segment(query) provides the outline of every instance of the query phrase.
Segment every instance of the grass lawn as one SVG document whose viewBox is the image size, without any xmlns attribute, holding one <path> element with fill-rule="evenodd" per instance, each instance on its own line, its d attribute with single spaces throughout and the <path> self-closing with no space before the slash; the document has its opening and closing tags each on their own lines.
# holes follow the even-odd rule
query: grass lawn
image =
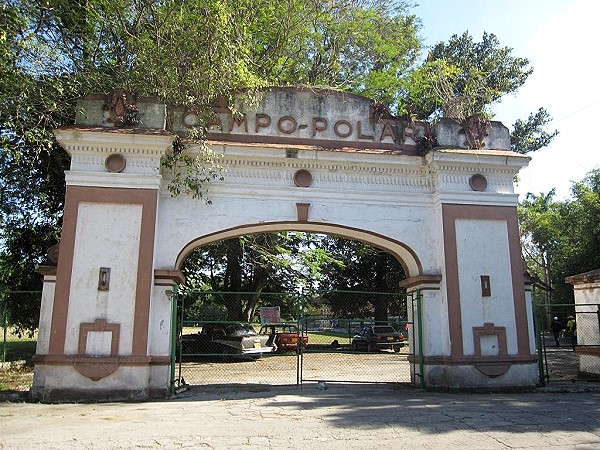
<svg viewBox="0 0 600 450">
<path fill-rule="evenodd" d="M 335 340 L 337 340 L 339 344 L 345 345 L 350 343 L 350 339 L 347 331 L 335 330 L 327 329 L 329 330 L 317 331 L 311 331 L 307 332 L 309 345 L 330 345 Z M 202 327 L 186 327 L 183 328 L 183 334 L 193 334 L 200 331 Z M 260 330 L 260 324 L 252 324 L 256 331 Z"/>
<path fill-rule="evenodd" d="M 347 331 L 345 332 L 338 331 L 332 330 L 325 330 L 321 331 L 308 331 L 308 341 L 309 345 L 329 345 L 335 340 L 337 340 L 339 344 L 350 344 L 350 338 Z"/>
<path fill-rule="evenodd" d="M 6 342 L 6 362 L 11 362 L 23 360 L 27 361 L 29 363 L 35 354 L 37 341 L 34 339 L 23 339 L 18 341 L 10 341 Z M 0 361 L 3 353 L 2 350 L 2 343 L 0 343 Z"/>
<path fill-rule="evenodd" d="M 4 368 L 0 368 L 0 391 L 27 391 L 31 386 L 33 378 L 33 371 L 32 358 L 36 352 L 37 336 L 31 338 L 25 337 L 20 337 L 8 330 L 5 343 L 3 334 L 0 334 L 0 363 L 4 355 L 6 356 L 6 363 L 16 363 L 12 365 L 6 364 Z"/>
<path fill-rule="evenodd" d="M 0 392 L 5 391 L 28 391 L 32 385 L 33 377 L 33 367 L 29 365 L 22 366 L 8 369 L 0 369 Z"/>
</svg>

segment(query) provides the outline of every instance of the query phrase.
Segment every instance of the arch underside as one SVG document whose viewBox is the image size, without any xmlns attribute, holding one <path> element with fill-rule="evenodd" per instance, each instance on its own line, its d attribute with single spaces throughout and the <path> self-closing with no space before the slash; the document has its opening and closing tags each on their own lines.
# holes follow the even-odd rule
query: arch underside
<svg viewBox="0 0 600 450">
<path fill-rule="evenodd" d="M 295 231 L 322 234 L 356 240 L 368 244 L 392 254 L 400 263 L 404 270 L 407 278 L 423 275 L 421 262 L 413 250 L 404 243 L 376 233 L 351 227 L 338 225 L 308 222 L 286 221 L 243 225 L 226 229 L 199 237 L 186 244 L 177 256 L 175 269 L 180 270 L 185 260 L 190 254 L 195 249 L 212 243 L 245 235 L 286 231 Z"/>
</svg>

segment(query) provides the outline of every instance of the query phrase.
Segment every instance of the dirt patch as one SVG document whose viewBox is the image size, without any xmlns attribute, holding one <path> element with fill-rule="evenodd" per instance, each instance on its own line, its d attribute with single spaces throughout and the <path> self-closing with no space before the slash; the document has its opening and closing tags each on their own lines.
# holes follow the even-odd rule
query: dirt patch
<svg viewBox="0 0 600 450">
<path fill-rule="evenodd" d="M 399 353 L 384 351 L 375 353 L 329 352 L 306 352 L 300 360 L 296 354 L 268 355 L 254 361 L 218 361 L 217 359 L 183 363 L 179 373 L 179 367 L 175 376 L 181 376 L 187 384 L 259 384 L 282 385 L 296 384 L 300 379 L 300 367 L 303 381 L 369 382 L 380 383 L 409 383 L 411 379 L 410 372 L 411 366 L 408 360 L 408 348 Z"/>
</svg>

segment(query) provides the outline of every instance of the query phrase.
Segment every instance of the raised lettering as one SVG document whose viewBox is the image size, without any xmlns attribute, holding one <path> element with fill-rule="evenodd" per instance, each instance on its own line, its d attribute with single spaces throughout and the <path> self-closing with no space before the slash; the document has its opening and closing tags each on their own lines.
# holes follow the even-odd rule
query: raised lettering
<svg viewBox="0 0 600 450">
<path fill-rule="evenodd" d="M 349 137 L 352 133 L 353 132 L 353 128 L 350 122 L 346 120 L 340 120 L 335 123 L 334 127 L 334 131 L 337 136 L 343 138 Z M 347 131 L 340 131 L 340 127 L 345 127 Z"/>
<path fill-rule="evenodd" d="M 326 131 L 328 126 L 328 121 L 324 118 L 317 117 L 313 117 L 312 122 L 312 137 L 314 138 L 318 132 Z"/>
<path fill-rule="evenodd" d="M 230 121 L 229 132 L 233 131 L 234 125 L 238 127 L 244 126 L 244 130 L 247 134 L 248 132 L 248 128 L 247 117 L 244 113 L 241 117 L 232 115 Z"/>
<path fill-rule="evenodd" d="M 258 133 L 260 127 L 261 128 L 266 128 L 270 126 L 271 124 L 271 119 L 269 115 L 261 113 L 257 113 L 255 119 L 255 132 Z"/>
<path fill-rule="evenodd" d="M 361 121 L 357 121 L 357 129 L 358 139 L 370 140 L 374 140 L 374 136 L 372 135 L 366 135 L 362 133 L 362 126 Z"/>
<path fill-rule="evenodd" d="M 208 129 L 212 131 L 214 131 L 217 127 L 222 133 L 223 129 L 221 118 L 217 115 L 215 115 L 210 121 L 208 125 Z"/>
<path fill-rule="evenodd" d="M 297 128 L 297 123 L 296 121 L 293 117 L 289 116 L 284 116 L 279 119 L 278 123 L 278 127 L 279 131 L 285 134 L 291 134 L 295 132 Z"/>
<path fill-rule="evenodd" d="M 382 130 L 380 141 L 382 141 L 387 137 L 391 137 L 392 141 L 396 144 L 396 137 L 393 129 L 389 121 L 386 121 L 386 122 Z"/>
</svg>

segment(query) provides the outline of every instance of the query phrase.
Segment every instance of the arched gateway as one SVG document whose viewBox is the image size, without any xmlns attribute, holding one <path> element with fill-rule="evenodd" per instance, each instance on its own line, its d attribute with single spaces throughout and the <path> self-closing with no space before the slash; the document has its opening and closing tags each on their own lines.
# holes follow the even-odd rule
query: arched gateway
<svg viewBox="0 0 600 450">
<path fill-rule="evenodd" d="M 183 195 L 171 197 L 166 188 L 175 173 L 161 168 L 161 158 L 172 152 L 172 137 L 197 121 L 195 113 L 176 111 L 167 114 L 165 106 L 146 98 L 137 102 L 138 125 L 132 128 L 114 126 L 127 121 L 123 97 L 90 97 L 80 101 L 75 125 L 55 131 L 58 140 L 72 158 L 66 181 L 65 212 L 57 266 L 44 268 L 44 287 L 32 396 L 39 399 L 98 397 L 146 398 L 166 395 L 170 389 L 171 287 L 182 279 L 179 270 L 186 255 L 201 244 L 254 232 L 296 230 L 332 234 L 357 239 L 389 251 L 400 260 L 408 277 L 403 283 L 409 289 L 422 291 L 421 349 L 419 369 L 426 386 L 460 388 L 535 385 L 537 377 L 530 296 L 526 288 L 520 252 L 513 178 L 529 158 L 510 151 L 508 130 L 499 123 L 468 119 L 463 126 L 445 118 L 432 133 L 426 124 L 391 116 L 367 98 L 334 91 L 279 88 L 267 90 L 255 107 L 240 107 L 241 116 L 218 107 L 208 137 L 211 148 L 224 155 L 220 163 L 227 167 L 224 180 L 210 184 L 212 204 Z"/>
</svg>

